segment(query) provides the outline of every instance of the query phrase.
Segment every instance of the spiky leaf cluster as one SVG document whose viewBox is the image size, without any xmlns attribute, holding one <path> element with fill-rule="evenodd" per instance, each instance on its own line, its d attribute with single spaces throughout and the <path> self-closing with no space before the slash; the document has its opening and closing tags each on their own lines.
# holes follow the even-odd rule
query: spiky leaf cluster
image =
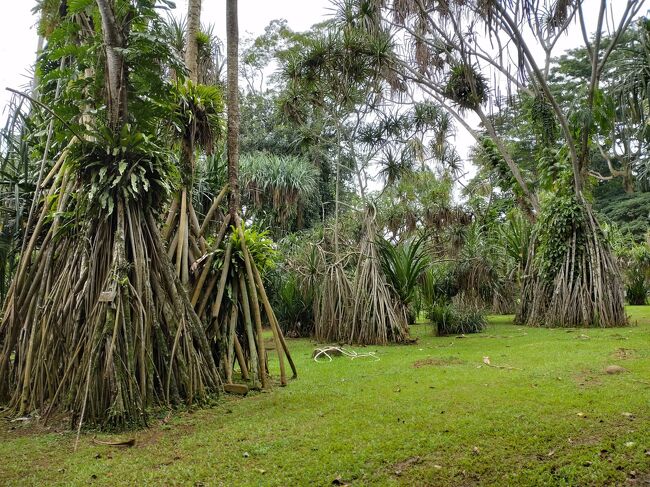
<svg viewBox="0 0 650 487">
<path fill-rule="evenodd" d="M 103 138 L 98 140 L 85 141 L 75 146 L 71 155 L 70 168 L 78 174 L 81 181 L 83 190 L 79 195 L 80 202 L 87 207 L 88 214 L 99 214 L 105 217 L 111 215 L 115 208 L 115 203 L 119 198 L 150 208 L 159 208 L 169 195 L 172 182 L 176 175 L 175 168 L 170 164 L 171 158 L 169 152 L 157 143 L 155 139 L 139 131 L 127 123 L 118 135 L 114 137 L 110 130 L 103 131 Z"/>
<path fill-rule="evenodd" d="M 225 133 L 224 120 L 223 116 L 224 108 L 223 94 L 220 87 L 196 84 L 188 82 L 182 84 L 178 83 L 174 86 L 173 95 L 176 100 L 176 106 L 173 114 L 172 125 L 177 137 L 191 137 L 209 156 L 213 153 L 217 143 Z"/>
<path fill-rule="evenodd" d="M 462 64 L 453 67 L 449 73 L 445 89 L 445 95 L 455 103 L 462 109 L 471 110 L 475 110 L 487 100 L 489 88 L 485 76 L 472 66 Z"/>
</svg>

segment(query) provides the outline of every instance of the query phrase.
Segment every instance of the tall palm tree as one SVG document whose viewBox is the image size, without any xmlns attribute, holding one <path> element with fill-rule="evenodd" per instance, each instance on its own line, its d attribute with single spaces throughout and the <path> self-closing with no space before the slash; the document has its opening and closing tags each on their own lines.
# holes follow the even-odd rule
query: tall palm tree
<svg viewBox="0 0 650 487">
<path fill-rule="evenodd" d="M 233 221 L 238 213 L 240 205 L 238 173 L 239 163 L 239 131 L 240 121 L 238 80 L 239 66 L 239 60 L 238 51 L 239 47 L 238 4 L 237 0 L 227 0 L 227 87 L 227 99 L 228 113 L 227 136 L 228 178 L 230 188 L 229 201 L 229 212 Z"/>
<path fill-rule="evenodd" d="M 188 77 L 193 83 L 197 83 L 198 79 L 198 35 L 200 31 L 201 0 L 188 0 L 188 6 L 187 23 L 185 49 L 185 61 L 188 72 Z"/>
</svg>

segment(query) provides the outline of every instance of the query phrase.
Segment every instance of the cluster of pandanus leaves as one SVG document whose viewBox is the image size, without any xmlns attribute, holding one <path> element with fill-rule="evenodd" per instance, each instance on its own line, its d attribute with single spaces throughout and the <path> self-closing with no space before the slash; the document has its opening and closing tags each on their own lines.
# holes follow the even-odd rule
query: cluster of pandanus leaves
<svg viewBox="0 0 650 487">
<path fill-rule="evenodd" d="M 264 153 L 246 154 L 240 161 L 240 178 L 245 198 L 251 202 L 254 208 L 274 212 L 275 221 L 281 228 L 286 228 L 290 222 L 300 217 L 306 203 L 314 198 L 318 191 L 319 173 L 318 169 L 312 164 L 299 157 L 291 156 L 280 156 Z"/>
</svg>

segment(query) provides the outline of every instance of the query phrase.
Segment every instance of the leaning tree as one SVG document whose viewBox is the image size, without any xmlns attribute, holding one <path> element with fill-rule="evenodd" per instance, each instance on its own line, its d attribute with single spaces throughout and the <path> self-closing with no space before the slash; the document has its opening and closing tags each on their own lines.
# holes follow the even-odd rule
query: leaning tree
<svg viewBox="0 0 650 487">
<path fill-rule="evenodd" d="M 221 381 L 205 331 L 179 280 L 175 276 L 159 231 L 158 215 L 169 192 L 172 175 L 169 152 L 157 142 L 168 137 L 160 125 L 161 110 L 173 109 L 161 71 L 161 61 L 172 57 L 164 41 L 155 0 L 97 0 L 93 2 L 49 2 L 42 5 L 48 43 L 40 69 L 47 72 L 39 86 L 46 90 L 50 80 L 62 78 L 64 96 L 50 109 L 56 120 L 55 139 L 65 142 L 54 156 L 41 185 L 44 191 L 34 223 L 27 230 L 27 244 L 3 308 L 3 318 L 0 327 L 0 399 L 18 414 L 66 412 L 81 425 L 84 421 L 105 426 L 146 425 L 147 408 L 199 401 L 220 388 Z M 63 56 L 66 61 L 64 70 L 51 67 Z"/>
<path fill-rule="evenodd" d="M 407 79 L 418 87 L 422 95 L 438 102 L 484 146 L 489 147 L 497 157 L 499 165 L 509 172 L 533 218 L 538 222 L 531 243 L 531 252 L 522 286 L 523 292 L 517 320 L 528 325 L 569 326 L 618 326 L 626 323 L 619 267 L 603 235 L 589 201 L 591 156 L 596 134 L 607 121 L 604 96 L 598 85 L 605 67 L 619 40 L 643 5 L 643 0 L 628 0 L 614 4 L 605 0 L 599 1 L 595 23 L 589 23 L 585 2 L 573 0 L 452 1 L 412 0 L 350 0 L 356 9 L 358 22 L 373 29 L 387 29 L 402 37 L 402 69 Z M 531 99 L 530 128 L 542 155 L 536 162 L 560 168 L 558 176 L 549 187 L 541 187 L 525 176 L 494 122 L 494 117 L 505 104 L 521 102 L 525 98 Z M 558 100 L 549 80 L 554 50 L 562 37 L 573 26 L 581 32 L 589 57 L 588 83 L 578 91 L 568 111 Z M 474 130 L 466 120 L 468 112 L 479 118 L 483 131 Z M 608 27 L 611 42 L 602 44 Z M 491 87 L 487 74 L 494 80 Z"/>
</svg>

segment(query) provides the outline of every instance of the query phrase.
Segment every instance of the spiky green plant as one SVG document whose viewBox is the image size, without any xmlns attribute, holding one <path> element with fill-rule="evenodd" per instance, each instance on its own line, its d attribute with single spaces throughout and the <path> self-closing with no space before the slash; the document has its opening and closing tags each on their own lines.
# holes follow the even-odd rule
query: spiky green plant
<svg viewBox="0 0 650 487">
<path fill-rule="evenodd" d="M 462 109 L 476 110 L 482 104 L 487 100 L 489 88 L 485 76 L 474 67 L 464 64 L 460 64 L 451 68 L 445 89 L 445 95 L 453 101 Z"/>
<path fill-rule="evenodd" d="M 429 264 L 429 260 L 425 250 L 426 237 L 421 237 L 395 245 L 383 239 L 378 239 L 379 256 L 383 271 L 387 278 L 388 283 L 392 286 L 399 297 L 400 303 L 404 310 L 408 310 L 416 298 L 418 284 L 421 276 Z"/>
<path fill-rule="evenodd" d="M 626 297 L 629 304 L 634 305 L 645 305 L 650 291 L 650 246 L 646 243 L 629 243 L 619 254 L 624 272 L 624 281 Z"/>
<path fill-rule="evenodd" d="M 284 271 L 282 275 L 278 273 L 272 283 L 274 291 L 272 295 L 274 309 L 280 325 L 286 335 L 296 337 L 308 337 L 314 332 L 313 299 L 313 293 L 307 292 L 303 289 L 300 277 L 294 273 Z"/>
<path fill-rule="evenodd" d="M 34 120 L 28 119 L 25 107 L 20 98 L 14 96 L 6 108 L 7 119 L 4 126 L 0 131 L 0 299 L 4 299 L 12 276 L 15 270 L 19 255 L 24 234 L 23 228 L 27 219 L 36 181 L 36 173 L 30 152 L 31 146 L 28 141 L 33 138 L 34 129 L 38 129 L 38 125 L 34 126 Z"/>
<path fill-rule="evenodd" d="M 436 304 L 428 308 L 427 313 L 427 317 L 435 328 L 436 334 L 440 336 L 479 333 L 484 330 L 487 325 L 487 321 L 483 312 L 471 307 L 464 307 L 449 303 L 445 304 Z"/>
<path fill-rule="evenodd" d="M 279 226 L 286 229 L 292 224 L 299 228 L 302 226 L 303 213 L 304 209 L 314 198 L 318 193 L 319 170 L 309 161 L 300 157 L 282 156 L 266 153 L 256 153 L 243 156 L 240 163 L 240 178 L 245 198 L 252 203 L 255 212 L 260 215 L 265 214 L 270 217 L 270 226 Z"/>
</svg>

